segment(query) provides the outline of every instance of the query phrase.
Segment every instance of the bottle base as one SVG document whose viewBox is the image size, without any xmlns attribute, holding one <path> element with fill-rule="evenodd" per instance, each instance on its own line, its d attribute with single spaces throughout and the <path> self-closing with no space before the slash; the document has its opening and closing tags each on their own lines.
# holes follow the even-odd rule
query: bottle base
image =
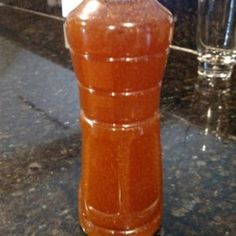
<svg viewBox="0 0 236 236">
<path fill-rule="evenodd" d="M 81 225 L 80 225 L 82 232 L 83 230 L 84 235 L 91 236 L 122 236 L 126 235 L 131 236 L 164 236 L 164 232 L 163 229 L 160 224 L 160 217 L 156 217 L 153 221 L 146 224 L 138 228 L 131 230 L 123 231 L 119 231 L 111 230 L 100 227 L 85 219 L 81 220 Z"/>
<path fill-rule="evenodd" d="M 160 229 L 155 232 L 153 236 L 164 236 L 164 230 L 162 226 L 161 225 Z M 83 226 L 80 226 L 80 230 L 83 235 L 84 236 L 88 236 L 85 232 L 85 230 L 81 227 Z"/>
</svg>

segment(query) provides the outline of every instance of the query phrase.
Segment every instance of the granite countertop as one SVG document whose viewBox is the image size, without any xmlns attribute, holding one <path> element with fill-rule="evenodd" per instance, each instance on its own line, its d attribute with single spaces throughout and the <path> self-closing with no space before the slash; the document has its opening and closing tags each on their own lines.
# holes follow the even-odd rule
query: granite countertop
<svg viewBox="0 0 236 236">
<path fill-rule="evenodd" d="M 79 109 L 77 87 L 68 51 L 64 47 L 62 30 L 63 20 L 60 16 L 60 6 L 49 7 L 44 0 L 33 3 L 32 1 L 2 0 L 0 6 L 0 236 L 44 235 L 73 236 L 82 235 L 77 218 L 77 201 L 76 194 L 80 170 L 81 132 L 78 122 Z M 236 235 L 236 133 L 236 77 L 235 73 L 230 81 L 222 83 L 214 81 L 216 89 L 212 91 L 206 83 L 197 77 L 197 61 L 195 53 L 194 31 L 196 24 L 196 1 L 178 0 L 170 1 L 160 1 L 171 9 L 177 19 L 174 42 L 175 45 L 193 50 L 188 53 L 183 50 L 171 49 L 162 92 L 161 127 L 164 170 L 164 193 L 165 197 L 163 226 L 166 236 L 230 236 Z M 24 9 L 45 13 L 58 18 L 44 16 L 24 11 Z"/>
</svg>

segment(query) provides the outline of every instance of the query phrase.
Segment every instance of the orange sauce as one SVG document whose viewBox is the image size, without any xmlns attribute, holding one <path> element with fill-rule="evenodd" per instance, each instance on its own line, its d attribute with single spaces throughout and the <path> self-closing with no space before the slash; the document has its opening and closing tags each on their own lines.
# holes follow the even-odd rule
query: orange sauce
<svg viewBox="0 0 236 236">
<path fill-rule="evenodd" d="M 90 236 L 130 235 L 145 236 L 151 236 L 160 227 L 162 210 L 162 176 L 160 130 L 159 107 L 161 83 L 166 63 L 169 44 L 171 39 L 172 17 L 159 3 L 151 0 L 106 0 L 86 0 L 68 16 L 66 26 L 68 39 L 75 72 L 78 78 L 78 83 L 80 94 L 82 138 L 82 173 L 80 182 L 79 201 L 80 222 L 85 232 Z"/>
</svg>

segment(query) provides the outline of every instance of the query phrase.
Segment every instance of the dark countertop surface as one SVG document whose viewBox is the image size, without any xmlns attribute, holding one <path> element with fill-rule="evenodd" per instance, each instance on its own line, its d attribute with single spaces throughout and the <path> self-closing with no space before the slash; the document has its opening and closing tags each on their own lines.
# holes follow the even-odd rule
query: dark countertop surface
<svg viewBox="0 0 236 236">
<path fill-rule="evenodd" d="M 43 235 L 74 236 L 83 234 L 80 230 L 77 217 L 77 201 L 76 194 L 80 170 L 81 133 L 78 121 L 79 106 L 75 76 L 71 68 L 69 53 L 64 47 L 62 29 L 63 19 L 54 19 L 19 10 L 25 8 L 57 16 L 61 15 L 59 6 L 46 7 L 46 1 L 40 0 L 37 4 L 29 1 L 5 0 L 0 2 L 8 6 L 0 6 L 0 235 L 8 236 Z M 215 88 L 213 92 L 206 83 L 197 77 L 197 60 L 195 54 L 171 49 L 162 92 L 162 108 L 161 115 L 163 160 L 164 166 L 164 193 L 165 197 L 163 226 L 166 236 L 230 236 L 236 235 L 236 90 L 236 77 L 235 73 L 230 81 L 225 82 L 213 81 Z M 196 2 L 187 0 L 163 1 L 174 13 L 177 19 L 174 45 L 195 49 L 194 32 L 196 20 Z M 10 6 L 17 6 L 21 9 L 14 9 Z"/>
</svg>

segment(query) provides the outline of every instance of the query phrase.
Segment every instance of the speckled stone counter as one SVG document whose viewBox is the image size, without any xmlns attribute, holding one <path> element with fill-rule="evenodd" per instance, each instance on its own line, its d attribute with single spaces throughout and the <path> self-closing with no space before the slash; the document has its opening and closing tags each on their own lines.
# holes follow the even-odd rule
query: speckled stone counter
<svg viewBox="0 0 236 236">
<path fill-rule="evenodd" d="M 0 236 L 52 236 L 82 236 L 77 217 L 77 188 L 80 172 L 81 134 L 78 119 L 79 107 L 76 81 L 71 67 L 69 55 L 63 44 L 62 26 L 64 22 L 19 11 L 1 6 L 0 11 Z M 236 75 L 234 74 L 231 81 L 224 83 L 215 82 L 216 90 L 212 91 L 205 82 L 197 77 L 197 61 L 195 55 L 175 50 L 171 50 L 162 92 L 162 110 L 161 115 L 164 174 L 164 212 L 163 227 L 166 236 L 236 236 L 236 88 Z M 163 0 L 176 14 L 178 28 L 183 19 L 195 17 L 196 5 L 193 1 L 173 1 L 173 6 L 169 1 Z M 182 31 L 176 30 L 175 43 L 179 46 L 194 48 L 194 42 L 188 23 Z M 32 4 L 23 5 L 30 1 L 7 0 L 1 2 L 60 15 L 56 10 L 46 11 L 45 7 Z M 181 2 L 185 3 L 184 11 L 187 18 L 182 18 Z"/>
</svg>

